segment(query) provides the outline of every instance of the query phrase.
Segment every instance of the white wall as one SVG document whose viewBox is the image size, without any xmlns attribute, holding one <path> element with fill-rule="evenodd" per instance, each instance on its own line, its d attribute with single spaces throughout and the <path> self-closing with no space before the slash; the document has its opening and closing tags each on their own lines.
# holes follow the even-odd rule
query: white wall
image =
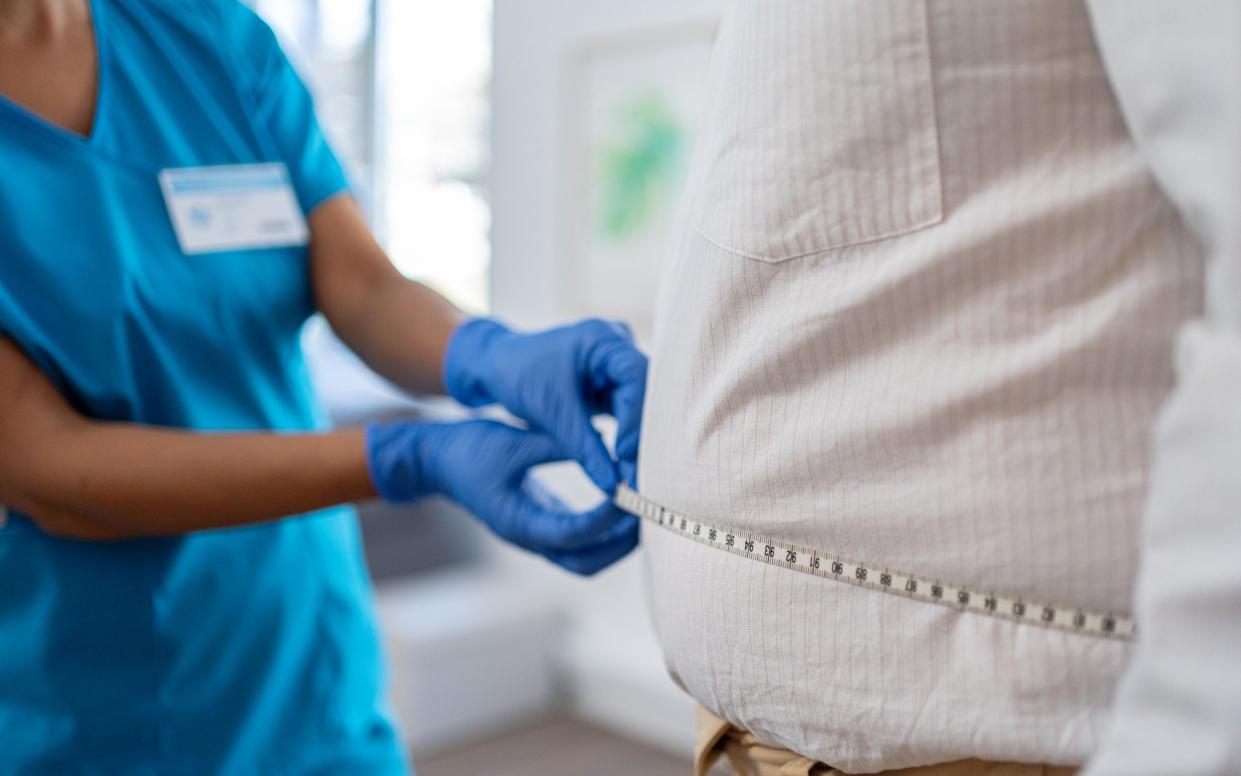
<svg viewBox="0 0 1241 776">
<path fill-rule="evenodd" d="M 560 250 L 558 217 L 563 206 L 559 148 L 566 76 L 561 67 L 568 52 L 589 42 L 668 27 L 685 26 L 718 20 L 725 0 L 496 0 L 494 26 L 492 165 L 489 184 L 493 211 L 491 297 L 493 310 L 522 324 L 541 325 L 563 320 L 573 306 L 557 272 Z"/>
<path fill-rule="evenodd" d="M 558 237 L 564 196 L 560 152 L 566 53 L 590 40 L 676 25 L 689 25 L 718 19 L 724 0 L 496 0 L 494 27 L 493 138 L 490 187 L 493 211 L 491 297 L 494 314 L 522 327 L 540 327 L 565 320 L 575 308 L 564 285 Z M 667 678 L 645 603 L 644 562 L 639 552 L 593 580 L 578 580 L 553 570 L 548 564 L 492 543 L 496 562 L 527 584 L 533 583 L 569 611 L 569 634 L 562 665 L 570 680 L 566 689 L 581 715 L 672 750 L 687 754 L 693 746 L 693 703 Z M 551 476 L 583 501 L 593 497 L 585 479 L 560 469 Z"/>
</svg>

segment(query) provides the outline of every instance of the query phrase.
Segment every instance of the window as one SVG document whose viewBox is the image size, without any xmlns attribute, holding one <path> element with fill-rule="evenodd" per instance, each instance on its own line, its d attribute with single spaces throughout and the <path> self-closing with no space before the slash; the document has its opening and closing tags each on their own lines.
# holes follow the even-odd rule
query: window
<svg viewBox="0 0 1241 776">
<path fill-rule="evenodd" d="M 491 0 L 455 0 L 446 3 L 392 2 L 385 7 L 382 42 L 385 106 L 382 123 L 386 160 L 382 226 L 393 261 L 408 275 L 422 280 L 474 313 L 486 311 L 490 215 L 484 182 L 489 160 L 489 92 L 491 65 Z"/>
<path fill-rule="evenodd" d="M 378 0 L 255 0 L 255 8 L 270 22 L 315 93 L 320 117 L 335 148 L 348 168 L 371 223 L 395 264 L 407 275 L 429 284 L 472 313 L 487 311 L 490 215 L 485 186 L 489 158 L 488 131 L 491 54 L 491 0 L 454 0 L 450 3 L 418 3 Z"/>
</svg>

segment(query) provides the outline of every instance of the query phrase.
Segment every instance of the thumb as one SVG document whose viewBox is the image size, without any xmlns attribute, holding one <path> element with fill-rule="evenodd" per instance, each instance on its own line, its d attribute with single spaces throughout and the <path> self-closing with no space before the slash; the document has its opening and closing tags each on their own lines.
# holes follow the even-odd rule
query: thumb
<svg viewBox="0 0 1241 776">
<path fill-rule="evenodd" d="M 618 459 L 636 461 L 647 377 L 648 359 L 639 351 L 632 348 L 614 351 L 605 361 L 602 369 L 614 386 L 611 398 L 611 411 L 618 423 L 616 450 Z"/>
<path fill-rule="evenodd" d="M 571 408 L 566 407 L 564 412 L 559 413 L 560 420 L 557 424 L 557 436 L 565 452 L 578 462 L 595 485 L 607 494 L 613 493 L 617 484 L 617 475 L 615 465 L 602 439 L 590 422 L 590 415 L 585 406 L 579 403 Z"/>
<path fill-rule="evenodd" d="M 486 421 L 508 436 L 507 447 L 504 451 L 504 462 L 511 473 L 517 476 L 523 476 L 529 469 L 542 464 L 565 460 L 567 456 L 564 447 L 552 436 L 542 431 L 518 429 L 495 421 Z"/>
</svg>

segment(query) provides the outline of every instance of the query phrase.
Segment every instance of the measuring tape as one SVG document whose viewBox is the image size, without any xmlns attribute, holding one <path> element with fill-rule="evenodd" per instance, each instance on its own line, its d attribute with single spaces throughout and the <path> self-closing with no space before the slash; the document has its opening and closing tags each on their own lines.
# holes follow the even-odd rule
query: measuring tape
<svg viewBox="0 0 1241 776">
<path fill-rule="evenodd" d="M 845 559 L 834 555 L 709 524 L 697 518 L 669 509 L 650 500 L 625 485 L 620 485 L 614 501 L 621 509 L 694 541 L 744 557 L 820 577 L 1013 622 L 1091 636 L 1129 641 L 1136 636 L 1136 625 L 1132 619 L 1110 613 L 1101 613 L 1031 601 L 1018 597 L 960 586 L 864 562 Z"/>
</svg>

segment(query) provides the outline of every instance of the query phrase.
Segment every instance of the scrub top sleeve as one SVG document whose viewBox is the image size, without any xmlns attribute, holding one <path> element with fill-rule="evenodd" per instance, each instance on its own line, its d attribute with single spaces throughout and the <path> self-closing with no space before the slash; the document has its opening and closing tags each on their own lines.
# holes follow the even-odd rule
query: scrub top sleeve
<svg viewBox="0 0 1241 776">
<path fill-rule="evenodd" d="M 231 16 L 224 28 L 231 37 L 229 43 L 241 68 L 242 87 L 250 94 L 257 114 L 252 118 L 261 129 L 266 129 L 289 172 L 302 211 L 307 215 L 329 197 L 348 189 L 346 177 L 318 122 L 310 93 L 281 48 L 271 28 L 252 11 L 239 3 L 230 1 L 224 14 Z"/>
</svg>

